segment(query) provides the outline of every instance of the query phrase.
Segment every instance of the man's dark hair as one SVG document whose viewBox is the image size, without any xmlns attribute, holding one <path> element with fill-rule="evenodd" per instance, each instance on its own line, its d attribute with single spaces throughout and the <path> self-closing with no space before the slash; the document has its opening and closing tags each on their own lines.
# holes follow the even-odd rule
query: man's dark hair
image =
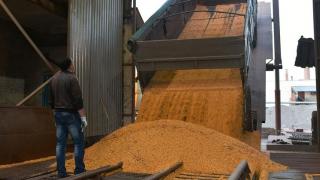
<svg viewBox="0 0 320 180">
<path fill-rule="evenodd" d="M 68 70 L 70 66 L 72 63 L 71 59 L 68 57 L 66 58 L 60 63 L 58 64 L 60 65 L 58 65 L 61 70 L 64 71 Z"/>
</svg>

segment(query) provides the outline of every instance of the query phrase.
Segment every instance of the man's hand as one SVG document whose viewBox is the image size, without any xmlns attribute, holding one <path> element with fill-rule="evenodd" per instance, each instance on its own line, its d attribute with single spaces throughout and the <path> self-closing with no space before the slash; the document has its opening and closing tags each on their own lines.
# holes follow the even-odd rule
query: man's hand
<svg viewBox="0 0 320 180">
<path fill-rule="evenodd" d="M 81 124 L 82 130 L 87 127 L 88 124 L 85 116 L 84 116 L 82 117 L 81 118 Z"/>
</svg>

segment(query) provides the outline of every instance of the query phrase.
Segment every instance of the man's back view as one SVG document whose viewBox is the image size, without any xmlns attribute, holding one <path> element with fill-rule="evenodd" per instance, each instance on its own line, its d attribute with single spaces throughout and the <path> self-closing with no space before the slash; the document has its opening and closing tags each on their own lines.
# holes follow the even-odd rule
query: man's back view
<svg viewBox="0 0 320 180">
<path fill-rule="evenodd" d="M 54 77 L 51 83 L 53 107 L 55 111 L 56 133 L 57 140 L 56 151 L 57 168 L 59 177 L 66 177 L 67 175 L 65 165 L 65 155 L 67 138 L 69 132 L 73 140 L 74 146 L 75 169 L 74 172 L 76 175 L 85 171 L 85 166 L 83 161 L 84 155 L 84 139 L 83 130 L 87 125 L 85 114 L 83 107 L 83 102 L 82 95 L 79 83 L 74 73 L 74 67 L 71 60 L 67 58 L 59 65 L 61 72 L 57 73 Z"/>
</svg>

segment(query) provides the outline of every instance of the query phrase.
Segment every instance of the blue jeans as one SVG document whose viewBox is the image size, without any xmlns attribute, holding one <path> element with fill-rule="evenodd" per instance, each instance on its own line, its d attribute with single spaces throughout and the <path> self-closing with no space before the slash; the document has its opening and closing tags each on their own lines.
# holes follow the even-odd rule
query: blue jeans
<svg viewBox="0 0 320 180">
<path fill-rule="evenodd" d="M 56 151 L 56 156 L 58 176 L 63 177 L 67 176 L 65 165 L 65 160 L 66 144 L 68 136 L 68 133 L 70 133 L 73 140 L 74 146 L 74 152 L 75 168 L 74 173 L 77 174 L 81 173 L 85 171 L 85 167 L 83 159 L 84 157 L 84 136 L 81 127 L 81 119 L 78 113 L 64 112 L 55 112 L 56 128 L 56 136 L 57 140 Z"/>
</svg>

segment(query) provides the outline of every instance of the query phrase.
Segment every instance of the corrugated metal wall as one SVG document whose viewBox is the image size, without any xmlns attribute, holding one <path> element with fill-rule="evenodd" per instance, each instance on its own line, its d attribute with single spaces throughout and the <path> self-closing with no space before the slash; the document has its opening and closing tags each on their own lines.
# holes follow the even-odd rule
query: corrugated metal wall
<svg viewBox="0 0 320 180">
<path fill-rule="evenodd" d="M 89 123 L 86 133 L 87 136 L 95 136 L 104 135 L 113 131 L 122 125 L 122 48 L 123 4 L 123 0 L 69 0 L 69 54 L 76 66 L 76 72 L 83 90 L 84 101 Z"/>
</svg>

